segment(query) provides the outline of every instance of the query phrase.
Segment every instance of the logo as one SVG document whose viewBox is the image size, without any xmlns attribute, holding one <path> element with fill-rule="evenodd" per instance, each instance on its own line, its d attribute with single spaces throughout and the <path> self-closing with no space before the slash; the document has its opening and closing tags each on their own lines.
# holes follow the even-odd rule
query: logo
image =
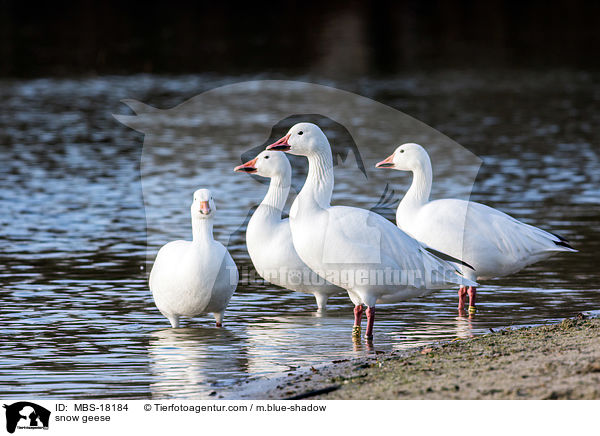
<svg viewBox="0 0 600 436">
<path fill-rule="evenodd" d="M 22 401 L 3 406 L 6 410 L 6 428 L 9 433 L 14 433 L 16 429 L 48 429 L 49 421 L 51 412 L 45 408 L 34 403 Z"/>
</svg>

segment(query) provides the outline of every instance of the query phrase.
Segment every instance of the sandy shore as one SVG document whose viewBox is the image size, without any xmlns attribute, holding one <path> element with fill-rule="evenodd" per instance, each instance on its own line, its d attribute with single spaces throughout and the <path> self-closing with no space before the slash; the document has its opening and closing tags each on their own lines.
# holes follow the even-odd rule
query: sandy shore
<svg viewBox="0 0 600 436">
<path fill-rule="evenodd" d="M 341 361 L 300 373 L 292 373 L 256 386 L 241 394 L 239 398 L 268 399 L 466 399 L 600 399 L 600 319 L 567 319 L 558 324 L 510 330 L 506 329 L 469 339 L 434 345 L 405 352 L 384 353 L 361 359 Z"/>
</svg>

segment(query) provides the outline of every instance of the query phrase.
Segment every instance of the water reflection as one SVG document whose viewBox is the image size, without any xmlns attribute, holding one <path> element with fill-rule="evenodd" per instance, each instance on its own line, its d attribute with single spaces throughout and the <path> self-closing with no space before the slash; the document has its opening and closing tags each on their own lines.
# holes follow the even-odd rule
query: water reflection
<svg viewBox="0 0 600 436">
<path fill-rule="evenodd" d="M 246 329 L 249 347 L 249 372 L 256 375 L 267 376 L 301 366 L 305 366 L 328 360 L 328 355 L 322 355 L 327 350 L 333 355 L 351 356 L 353 350 L 350 336 L 351 328 L 343 311 L 338 310 L 290 316 L 289 314 L 271 317 L 260 323 L 253 322 L 248 325 Z"/>
<path fill-rule="evenodd" d="M 247 372 L 248 364 L 248 344 L 234 333 L 224 328 L 182 328 L 176 329 L 168 328 L 151 333 L 148 348 L 150 360 L 150 371 L 153 376 L 153 381 L 149 386 L 153 398 L 173 398 L 196 399 L 210 396 L 211 392 L 216 392 L 223 387 L 223 380 L 231 379 L 235 373 L 239 377 Z"/>
<path fill-rule="evenodd" d="M 462 314 L 456 317 L 456 331 L 455 335 L 459 338 L 468 338 L 474 336 L 474 332 L 472 319 L 476 316 L 471 313 L 466 315 Z M 464 310 L 461 312 L 465 312 Z"/>
</svg>

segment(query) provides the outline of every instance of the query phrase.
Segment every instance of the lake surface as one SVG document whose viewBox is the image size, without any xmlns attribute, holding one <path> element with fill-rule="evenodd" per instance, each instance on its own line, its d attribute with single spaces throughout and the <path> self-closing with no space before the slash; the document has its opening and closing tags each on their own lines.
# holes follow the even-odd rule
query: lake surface
<svg viewBox="0 0 600 436">
<path fill-rule="evenodd" d="M 285 78 L 337 87 L 382 102 L 423 122 L 453 139 L 483 161 L 470 197 L 569 239 L 579 252 L 558 255 L 510 277 L 481 283 L 477 315 L 471 319 L 458 316 L 456 288 L 400 304 L 379 306 L 373 345 L 351 342 L 352 304 L 344 295 L 331 298 L 328 312 L 317 315 L 313 297 L 280 289 L 254 280 L 240 284 L 226 313 L 224 329 L 216 329 L 210 316 L 186 320 L 182 329 L 172 329 L 154 305 L 146 281 L 153 254 L 168 240 L 190 238 L 189 206 L 193 189 L 208 185 L 214 190 L 218 210 L 214 236 L 227 245 L 241 270 L 251 271 L 242 228 L 247 214 L 266 192 L 266 186 L 250 176 L 231 172 L 249 152 L 266 141 L 273 126 L 280 122 L 255 109 L 269 100 L 241 102 L 232 94 L 207 111 L 223 133 L 220 140 L 204 135 L 192 118 L 175 130 L 168 128 L 147 136 L 118 122 L 112 114 L 133 115 L 121 99 L 134 99 L 162 109 L 173 108 L 210 89 L 262 77 L 168 76 L 103 77 L 76 79 L 0 80 L 0 158 L 2 247 L 0 251 L 0 312 L 3 328 L 0 338 L 0 395 L 4 398 L 209 398 L 210 392 L 226 393 L 240 382 L 274 376 L 293 369 L 361 355 L 483 333 L 495 327 L 541 323 L 600 309 L 597 260 L 600 249 L 600 77 L 596 74 L 564 71 L 444 72 L 364 79 L 357 82 L 334 82 L 308 77 Z M 372 123 L 367 108 L 357 107 L 351 122 L 361 130 L 354 135 L 366 173 L 361 172 L 353 152 L 337 166 L 333 203 L 373 208 L 388 182 L 398 198 L 411 182 L 409 174 L 373 169 L 374 163 L 388 156 L 399 143 L 385 128 Z M 434 157 L 435 178 L 432 198 L 466 194 L 460 161 Z M 348 140 L 345 130 L 323 118 L 333 142 Z M 432 156 L 442 156 L 446 138 L 430 132 Z M 244 134 L 244 126 L 263 126 Z"/>
</svg>

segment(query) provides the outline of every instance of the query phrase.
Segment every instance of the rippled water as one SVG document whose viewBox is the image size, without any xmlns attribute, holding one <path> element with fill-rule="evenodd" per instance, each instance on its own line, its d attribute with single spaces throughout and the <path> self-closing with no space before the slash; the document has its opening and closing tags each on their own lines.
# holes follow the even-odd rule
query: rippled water
<svg viewBox="0 0 600 436">
<path fill-rule="evenodd" d="M 327 314 L 317 315 L 312 297 L 253 282 L 239 287 L 226 313 L 226 328 L 216 329 L 208 316 L 187 321 L 183 329 L 173 330 L 155 307 L 147 286 L 148 259 L 168 239 L 189 237 L 189 189 L 210 184 L 215 191 L 219 211 L 214 235 L 228 245 L 239 267 L 250 267 L 241 229 L 250 207 L 259 201 L 267 188 L 249 176 L 230 172 L 242 155 L 267 139 L 259 134 L 243 135 L 243 129 L 232 129 L 222 140 L 234 148 L 206 139 L 195 153 L 193 146 L 203 139 L 184 126 L 177 130 L 183 137 L 164 131 L 149 148 L 148 137 L 117 122 L 111 114 L 132 114 L 119 100 L 130 97 L 166 110 L 206 90 L 249 78 L 202 76 L 170 77 L 149 76 L 20 81 L 0 80 L 0 157 L 2 246 L 0 256 L 2 335 L 0 339 L 0 395 L 6 397 L 41 396 L 51 398 L 207 398 L 212 391 L 223 392 L 241 381 L 271 376 L 301 366 L 485 332 L 491 327 L 539 323 L 600 309 L 597 266 L 600 228 L 599 77 L 591 74 L 560 71 L 509 73 L 443 72 L 328 84 L 378 100 L 423 121 L 464 146 L 483 160 L 471 198 L 501 209 L 518 218 L 569 238 L 580 253 L 559 255 L 511 277 L 485 282 L 480 289 L 479 313 L 472 319 L 456 316 L 457 290 L 448 289 L 419 300 L 379 308 L 373 347 L 351 342 L 352 306 L 346 296 L 332 298 Z M 372 169 L 374 163 L 390 154 L 398 143 L 357 108 L 355 122 L 373 143 L 359 149 L 369 178 L 365 179 L 352 156 L 337 168 L 334 203 L 372 208 L 388 181 L 398 197 L 411 181 L 406 174 Z M 435 158 L 434 198 L 462 192 L 458 164 Z M 249 107 L 224 101 L 215 114 L 226 130 L 229 119 L 264 126 L 267 133 L 280 119 L 264 119 Z M 344 141 L 344 130 L 324 119 L 334 141 Z M 182 153 L 176 152 L 179 143 L 187 144 Z"/>
</svg>

